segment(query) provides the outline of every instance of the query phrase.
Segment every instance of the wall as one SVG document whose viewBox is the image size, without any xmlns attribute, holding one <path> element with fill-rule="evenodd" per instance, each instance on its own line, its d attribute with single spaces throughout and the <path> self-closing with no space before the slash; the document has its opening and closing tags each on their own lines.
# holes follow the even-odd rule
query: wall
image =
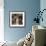
<svg viewBox="0 0 46 46">
<path fill-rule="evenodd" d="M 30 31 L 31 31 L 34 17 L 38 16 L 34 13 L 37 12 L 40 10 L 40 0 L 4 0 L 4 36 L 5 40 L 10 41 L 15 41 L 15 42 L 19 40 L 19 39 L 23 37 Z M 24 11 L 25 12 L 26 20 L 26 26 L 23 28 L 10 28 L 9 25 L 9 11 Z"/>
<path fill-rule="evenodd" d="M 44 9 L 46 9 L 46 0 L 40 0 L 40 7 L 41 11 Z M 42 16 L 44 20 L 43 23 L 41 20 L 40 25 L 41 25 L 46 27 L 46 19 L 45 21 L 46 17 L 46 11 L 44 11 L 43 14 L 43 16 Z"/>
</svg>

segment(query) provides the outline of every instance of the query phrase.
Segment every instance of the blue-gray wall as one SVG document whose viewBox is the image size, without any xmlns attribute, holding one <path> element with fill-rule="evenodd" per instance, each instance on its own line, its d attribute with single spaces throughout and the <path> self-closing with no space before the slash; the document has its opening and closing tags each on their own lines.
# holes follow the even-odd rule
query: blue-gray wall
<svg viewBox="0 0 46 46">
<path fill-rule="evenodd" d="M 40 25 L 45 26 L 46 28 L 46 10 L 43 12 L 42 18 L 43 16 L 43 21 L 44 22 L 40 21 Z M 46 0 L 41 0 L 40 3 L 40 10 L 43 11 L 41 10 L 46 9 L 46 4 Z"/>
<path fill-rule="evenodd" d="M 21 38 L 25 36 L 30 30 L 31 32 L 32 26 L 33 23 L 34 25 L 33 20 L 35 16 L 36 18 L 36 14 L 35 14 L 38 10 L 39 12 L 40 6 L 40 0 L 4 0 L 4 36 L 5 40 L 10 41 L 17 41 Z M 26 26 L 23 28 L 10 28 L 9 25 L 9 11 L 24 11 L 26 15 Z"/>
</svg>

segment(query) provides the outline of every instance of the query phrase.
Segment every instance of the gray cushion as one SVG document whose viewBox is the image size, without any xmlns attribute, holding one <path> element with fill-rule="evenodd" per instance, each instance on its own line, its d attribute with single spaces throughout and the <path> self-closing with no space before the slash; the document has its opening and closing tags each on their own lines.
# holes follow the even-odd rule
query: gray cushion
<svg viewBox="0 0 46 46">
<path fill-rule="evenodd" d="M 24 41 L 25 37 L 21 39 L 17 42 L 17 46 L 23 46 Z"/>
</svg>

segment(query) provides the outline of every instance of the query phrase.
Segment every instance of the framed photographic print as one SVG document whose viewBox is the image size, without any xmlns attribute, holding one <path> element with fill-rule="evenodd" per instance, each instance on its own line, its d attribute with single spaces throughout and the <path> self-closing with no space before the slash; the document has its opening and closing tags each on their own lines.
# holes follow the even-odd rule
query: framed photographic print
<svg viewBox="0 0 46 46">
<path fill-rule="evenodd" d="M 10 12 L 10 27 L 24 27 L 25 25 L 25 12 L 19 12 L 21 11 L 17 12 Z"/>
</svg>

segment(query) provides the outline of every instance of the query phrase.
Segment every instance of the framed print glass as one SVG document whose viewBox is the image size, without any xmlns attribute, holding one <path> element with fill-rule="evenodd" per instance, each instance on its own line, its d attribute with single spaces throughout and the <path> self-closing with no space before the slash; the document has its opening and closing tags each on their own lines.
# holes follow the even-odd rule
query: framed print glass
<svg viewBox="0 0 46 46">
<path fill-rule="evenodd" d="M 25 25 L 25 12 L 19 12 L 21 11 L 17 12 L 10 12 L 10 27 L 24 27 Z"/>
</svg>

